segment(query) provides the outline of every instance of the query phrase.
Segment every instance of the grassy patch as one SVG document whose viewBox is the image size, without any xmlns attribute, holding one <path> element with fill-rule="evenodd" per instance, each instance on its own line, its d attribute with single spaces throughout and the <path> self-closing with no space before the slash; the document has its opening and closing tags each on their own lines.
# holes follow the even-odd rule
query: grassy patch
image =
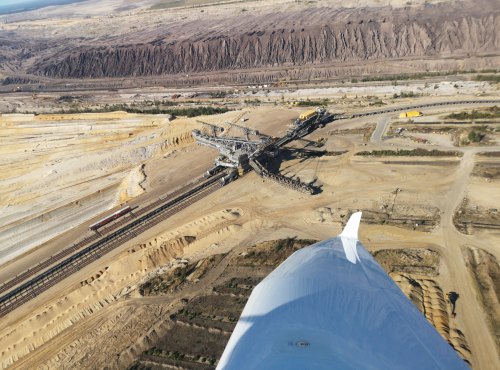
<svg viewBox="0 0 500 370">
<path fill-rule="evenodd" d="M 404 91 L 399 94 L 395 93 L 393 94 L 393 98 L 409 98 L 418 96 L 420 94 L 417 94 L 412 91 L 404 92 Z"/>
<path fill-rule="evenodd" d="M 254 99 L 245 99 L 244 102 L 246 104 L 253 105 L 257 105 L 261 103 L 261 100 L 256 98 Z"/>
<path fill-rule="evenodd" d="M 360 156 L 374 156 L 378 157 L 387 156 L 422 156 L 431 157 L 454 156 L 462 156 L 462 153 L 455 151 L 442 151 L 434 149 L 432 150 L 418 148 L 411 150 L 400 149 L 394 150 L 382 150 L 364 151 L 356 153 L 355 155 Z"/>
<path fill-rule="evenodd" d="M 500 75 L 493 74 L 489 74 L 487 75 L 476 75 L 474 78 L 475 81 L 484 81 L 498 83 L 500 82 Z"/>
<path fill-rule="evenodd" d="M 485 157 L 500 157 L 500 151 L 493 151 L 491 152 L 481 152 L 477 154 L 477 155 Z"/>
<path fill-rule="evenodd" d="M 64 109 L 54 113 L 63 114 L 97 113 L 113 112 L 118 111 L 124 111 L 128 113 L 147 114 L 168 114 L 174 116 L 181 116 L 194 117 L 202 115 L 212 115 L 225 113 L 231 110 L 223 107 L 201 107 L 179 108 L 171 108 L 165 109 L 155 105 L 148 107 L 141 107 L 131 106 L 124 104 L 118 104 L 116 105 L 109 105 L 99 108 L 74 108 Z"/>
<path fill-rule="evenodd" d="M 361 79 L 362 82 L 383 81 L 391 81 L 412 80 L 425 79 L 423 78 L 446 76 L 462 74 L 481 73 L 495 73 L 499 71 L 496 69 L 487 69 L 478 71 L 473 69 L 468 70 L 461 70 L 463 71 L 456 70 L 444 72 L 426 72 L 411 74 L 386 75 L 365 77 Z M 481 74 L 477 76 L 482 76 Z"/>
<path fill-rule="evenodd" d="M 474 131 L 470 131 L 468 135 L 468 140 L 471 142 L 477 143 L 482 141 L 485 136 L 485 134 L 481 132 L 472 130 Z"/>
<path fill-rule="evenodd" d="M 318 106 L 322 106 L 328 103 L 328 99 L 324 99 L 322 100 L 310 100 L 300 101 L 294 102 L 294 105 L 297 106 L 301 107 Z"/>
<path fill-rule="evenodd" d="M 469 112 L 468 111 L 464 111 L 457 113 L 452 113 L 444 118 L 450 119 L 469 120 L 481 119 L 500 118 L 500 107 L 494 106 L 479 111 L 477 110 L 473 110 Z"/>
</svg>

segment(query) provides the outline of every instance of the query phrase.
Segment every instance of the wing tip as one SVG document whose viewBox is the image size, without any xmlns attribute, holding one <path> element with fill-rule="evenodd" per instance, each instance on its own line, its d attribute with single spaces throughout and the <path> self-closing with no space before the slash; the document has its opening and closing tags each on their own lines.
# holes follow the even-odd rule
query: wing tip
<svg viewBox="0 0 500 370">
<path fill-rule="evenodd" d="M 358 232 L 362 214 L 361 210 L 352 214 L 349 219 L 343 230 L 340 234 L 339 236 L 345 238 L 353 239 L 358 240 Z"/>
</svg>

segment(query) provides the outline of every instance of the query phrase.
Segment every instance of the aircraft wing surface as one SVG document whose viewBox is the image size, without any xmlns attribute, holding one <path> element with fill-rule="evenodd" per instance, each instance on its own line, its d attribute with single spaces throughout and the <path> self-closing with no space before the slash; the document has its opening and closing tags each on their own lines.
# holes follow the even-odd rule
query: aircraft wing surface
<svg viewBox="0 0 500 370">
<path fill-rule="evenodd" d="M 470 369 L 467 365 L 403 293 L 357 239 L 357 231 L 361 216 L 360 212 L 352 215 L 343 232 L 337 237 L 323 241 L 297 251 L 255 287 L 247 303 L 218 364 L 217 369 L 302 369 L 366 369 L 393 370 Z"/>
</svg>

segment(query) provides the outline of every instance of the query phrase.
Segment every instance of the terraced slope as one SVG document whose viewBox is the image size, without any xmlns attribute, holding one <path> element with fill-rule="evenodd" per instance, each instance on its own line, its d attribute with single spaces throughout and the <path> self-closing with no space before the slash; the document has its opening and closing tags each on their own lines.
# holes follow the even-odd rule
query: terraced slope
<svg viewBox="0 0 500 370">
<path fill-rule="evenodd" d="M 223 19 L 207 17 L 184 23 L 161 24 L 155 31 L 147 34 L 139 32 L 127 36 L 127 43 L 111 42 L 94 42 L 65 50 L 35 63 L 29 72 L 39 75 L 62 78 L 89 78 L 146 76 L 270 68 L 333 66 L 360 61 L 377 61 L 390 59 L 443 58 L 465 58 L 470 56 L 497 52 L 500 44 L 500 11 L 477 7 L 473 10 L 463 5 L 438 4 L 426 7 L 345 9 L 341 8 L 310 8 L 284 13 L 249 14 L 227 17 Z"/>
<path fill-rule="evenodd" d="M 186 299 L 182 308 L 170 315 L 169 328 L 163 336 L 150 340 L 151 345 L 128 369 L 157 369 L 168 367 L 191 369 L 213 369 L 224 348 L 252 290 L 262 279 L 296 250 L 308 245 L 314 241 L 289 239 L 265 242 L 249 248 L 232 258 L 224 271 L 216 281 L 210 294 L 199 296 L 190 300 Z M 454 320 L 451 306 L 436 278 L 439 274 L 440 256 L 437 252 L 425 249 L 378 250 L 374 255 L 399 286 L 464 360 L 470 363 L 471 355 L 466 339 Z M 197 264 L 177 268 L 155 278 L 143 286 L 142 293 L 148 296 L 166 294 L 171 294 L 203 278 L 208 271 L 221 262 L 226 255 L 216 255 Z"/>
</svg>

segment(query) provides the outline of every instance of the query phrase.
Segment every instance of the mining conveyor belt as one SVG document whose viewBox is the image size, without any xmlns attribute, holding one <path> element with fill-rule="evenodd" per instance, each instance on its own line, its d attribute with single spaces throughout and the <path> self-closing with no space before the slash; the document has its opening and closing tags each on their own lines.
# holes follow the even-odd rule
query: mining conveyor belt
<svg viewBox="0 0 500 370">
<path fill-rule="evenodd" d="M 451 101 L 431 103 L 423 104 L 411 105 L 402 107 L 390 108 L 382 110 L 360 113 L 355 113 L 347 115 L 335 115 L 334 118 L 335 120 L 344 119 L 350 119 L 381 114 L 396 112 L 401 111 L 406 111 L 415 110 L 423 108 L 428 108 L 441 106 L 452 105 L 482 104 L 500 104 L 500 100 L 465 100 L 461 101 Z"/>
<path fill-rule="evenodd" d="M 0 297 L 0 318 L 16 308 L 27 302 L 51 287 L 117 247 L 134 238 L 146 230 L 166 219 L 218 189 L 221 185 L 219 179 L 226 174 L 223 172 L 201 183 L 190 190 L 174 198 L 161 199 L 145 208 L 152 210 L 150 212 L 138 217 L 131 222 L 87 247 L 77 252 L 4 295 Z M 32 268 L 31 275 L 36 274 Z"/>
<path fill-rule="evenodd" d="M 120 245 L 167 218 L 220 187 L 220 179 L 226 173 L 220 173 L 207 180 L 199 179 L 172 193 L 146 206 L 133 211 L 133 213 L 99 230 L 99 234 L 90 235 L 20 274 L 0 286 L 0 293 L 9 292 L 0 297 L 0 316 L 3 316 L 83 267 Z M 500 104 L 500 100 L 461 100 L 412 105 L 369 112 L 333 116 L 335 120 L 357 118 L 401 111 L 450 105 L 483 104 Z M 278 174 L 269 172 L 255 160 L 251 160 L 250 164 L 259 175 L 295 190 L 311 194 L 315 191 L 313 187 L 300 181 Z M 279 148 L 289 142 L 307 135 L 318 122 L 291 132 L 279 139 L 272 145 Z"/>
<path fill-rule="evenodd" d="M 256 160 L 250 160 L 249 163 L 252 168 L 262 177 L 273 181 L 281 185 L 300 192 L 310 194 L 314 194 L 314 188 L 309 185 L 298 180 L 287 177 L 278 173 L 274 173 L 270 172 L 266 169 Z"/>
<path fill-rule="evenodd" d="M 300 192 L 308 194 L 313 194 L 315 189 L 307 184 L 295 179 L 287 177 L 278 173 L 272 173 L 267 171 L 263 173 L 262 177 L 267 178 L 281 185 Z"/>
<path fill-rule="evenodd" d="M 105 227 L 99 229 L 99 232 L 86 237 L 70 246 L 43 260 L 36 265 L 24 271 L 1 285 L 0 286 L 0 294 L 5 292 L 18 285 L 30 277 L 44 270 L 58 262 L 64 258 L 76 252 L 86 245 L 98 240 L 101 237 L 108 234 L 112 231 L 130 222 L 132 219 L 142 215 L 164 202 L 190 190 L 204 181 L 204 178 L 199 178 L 193 182 L 188 184 L 145 206 L 137 209 L 134 209 L 132 213 Z"/>
</svg>

